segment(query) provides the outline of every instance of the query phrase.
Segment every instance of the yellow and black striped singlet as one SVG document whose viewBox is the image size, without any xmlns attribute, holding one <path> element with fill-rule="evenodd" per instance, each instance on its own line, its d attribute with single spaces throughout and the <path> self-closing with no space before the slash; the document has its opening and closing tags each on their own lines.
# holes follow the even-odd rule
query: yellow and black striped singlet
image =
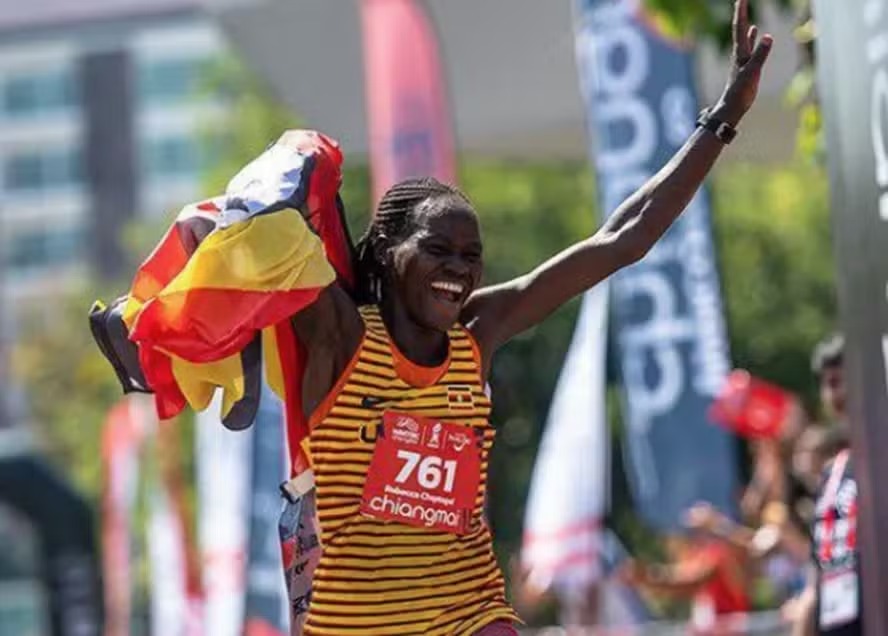
<svg viewBox="0 0 888 636">
<path fill-rule="evenodd" d="M 306 636 L 469 635 L 495 620 L 519 620 L 505 600 L 504 582 L 492 550 L 492 538 L 483 514 L 489 451 L 495 434 L 488 421 L 491 406 L 481 384 L 478 358 L 473 341 L 462 326 L 450 330 L 450 358 L 435 381 L 418 387 L 398 375 L 396 359 L 401 359 L 375 307 L 361 309 L 366 328 L 361 346 L 328 399 L 316 412 L 308 442 L 317 491 L 318 514 L 321 528 L 322 556 L 313 577 L 312 598 L 305 628 Z M 374 448 L 373 443 L 361 438 L 361 427 L 378 424 L 385 410 L 411 413 L 479 428 L 483 431 L 482 472 L 475 505 L 476 529 L 462 536 L 365 517 L 359 511 L 363 487 Z"/>
</svg>

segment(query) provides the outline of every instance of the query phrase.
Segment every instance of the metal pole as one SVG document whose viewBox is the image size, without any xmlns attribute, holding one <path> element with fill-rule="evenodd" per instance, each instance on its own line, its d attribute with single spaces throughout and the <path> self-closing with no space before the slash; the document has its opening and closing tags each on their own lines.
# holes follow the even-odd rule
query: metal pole
<svg viewBox="0 0 888 636">
<path fill-rule="evenodd" d="M 859 556 L 861 561 L 865 634 L 880 636 L 888 634 L 888 503 L 883 487 L 888 481 L 888 463 L 882 458 L 888 447 L 888 262 L 888 116 L 888 48 L 884 47 L 888 24 L 888 0 L 814 0 L 818 34 L 817 50 L 818 86 L 824 113 L 831 187 L 834 240 L 838 270 L 838 284 L 842 324 L 846 342 L 845 368 L 849 387 L 849 415 L 852 431 L 854 472 L 859 487 Z"/>
</svg>

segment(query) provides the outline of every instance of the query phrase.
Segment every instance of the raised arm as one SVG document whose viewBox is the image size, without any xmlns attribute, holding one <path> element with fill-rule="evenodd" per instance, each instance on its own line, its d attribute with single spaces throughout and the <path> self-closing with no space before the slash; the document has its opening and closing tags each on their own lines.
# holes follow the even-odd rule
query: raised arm
<svg viewBox="0 0 888 636">
<path fill-rule="evenodd" d="M 667 565 L 658 564 L 648 565 L 637 562 L 630 562 L 624 568 L 622 575 L 627 582 L 646 587 L 652 591 L 671 594 L 689 595 L 694 593 L 703 585 L 710 581 L 717 573 L 717 568 L 715 564 L 704 560 L 697 560 L 687 563 Z"/>
<path fill-rule="evenodd" d="M 817 633 L 816 626 L 817 592 L 817 583 L 816 566 L 812 563 L 809 567 L 805 589 L 796 598 L 791 600 L 784 606 L 783 611 L 785 618 L 789 619 L 792 624 L 792 636 L 813 636 Z"/>
<path fill-rule="evenodd" d="M 486 353 L 490 353 L 513 336 L 538 323 L 571 298 L 590 288 L 616 271 L 642 258 L 665 232 L 689 203 L 724 148 L 724 143 L 711 132 L 699 128 L 668 163 L 615 211 L 595 234 L 563 251 L 527 274 L 504 284 L 481 289 L 470 298 L 464 314 L 464 321 L 473 331 Z M 710 115 L 714 119 L 735 127 L 755 101 L 762 69 L 771 49 L 772 39 L 768 34 L 757 40 L 757 27 L 748 25 L 746 0 L 735 0 L 734 42 L 730 75 L 725 90 Z"/>
</svg>

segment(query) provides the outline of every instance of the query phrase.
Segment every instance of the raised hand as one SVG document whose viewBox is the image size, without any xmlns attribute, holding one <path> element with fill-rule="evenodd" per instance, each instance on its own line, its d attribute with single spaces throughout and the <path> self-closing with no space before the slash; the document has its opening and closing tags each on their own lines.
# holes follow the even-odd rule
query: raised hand
<svg viewBox="0 0 888 636">
<path fill-rule="evenodd" d="M 732 28 L 733 32 L 733 40 L 731 60 L 731 68 L 726 86 L 719 105 L 723 111 L 724 119 L 733 124 L 737 123 L 753 104 L 757 96 L 762 70 L 772 49 L 773 39 L 770 34 L 764 34 L 759 39 L 757 26 L 749 24 L 748 13 L 748 0 L 735 0 Z"/>
</svg>

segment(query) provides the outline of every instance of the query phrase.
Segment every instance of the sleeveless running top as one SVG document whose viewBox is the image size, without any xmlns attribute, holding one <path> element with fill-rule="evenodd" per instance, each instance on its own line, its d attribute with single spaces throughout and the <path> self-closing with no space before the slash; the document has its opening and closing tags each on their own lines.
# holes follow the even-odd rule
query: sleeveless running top
<svg viewBox="0 0 888 636">
<path fill-rule="evenodd" d="M 322 556 L 314 573 L 312 595 L 304 634 L 322 636 L 426 634 L 443 636 L 470 635 L 495 620 L 519 620 L 506 601 L 503 578 L 493 554 L 491 534 L 483 513 L 489 452 L 495 434 L 488 421 L 491 406 L 480 379 L 478 351 L 469 333 L 460 326 L 449 331 L 450 353 L 447 361 L 437 370 L 420 367 L 405 375 L 403 367 L 411 365 L 399 352 L 386 331 L 376 306 L 360 310 L 366 326 L 362 344 L 329 396 L 314 415 L 308 443 L 317 491 L 317 507 L 321 530 Z M 375 446 L 365 431 L 378 425 L 385 410 L 409 413 L 477 428 L 482 431 L 481 478 L 473 513 L 479 521 L 468 534 L 458 535 L 363 516 L 359 511 L 363 487 Z"/>
</svg>

